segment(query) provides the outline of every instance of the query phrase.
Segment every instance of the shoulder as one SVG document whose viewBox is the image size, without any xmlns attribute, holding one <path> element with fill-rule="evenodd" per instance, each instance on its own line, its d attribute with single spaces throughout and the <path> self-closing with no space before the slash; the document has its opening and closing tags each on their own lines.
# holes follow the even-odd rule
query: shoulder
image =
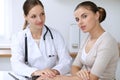
<svg viewBox="0 0 120 80">
<path fill-rule="evenodd" d="M 53 36 L 54 37 L 58 37 L 56 38 L 61 37 L 62 37 L 61 33 L 57 30 L 53 28 L 49 27 L 50 30 Z"/>
<path fill-rule="evenodd" d="M 49 29 L 50 29 L 52 33 L 60 34 L 61 33 L 57 30 L 53 28 L 49 27 Z"/>
<path fill-rule="evenodd" d="M 53 36 L 54 42 L 57 46 L 58 43 L 63 44 L 65 43 L 65 41 L 62 35 L 58 30 L 51 28 L 49 28 Z"/>
<path fill-rule="evenodd" d="M 103 37 L 102 40 L 102 42 L 110 45 L 110 44 L 113 45 L 111 44 L 116 44 L 117 42 L 115 38 L 108 32 L 105 32 L 102 37 Z"/>
<path fill-rule="evenodd" d="M 27 29 L 23 30 L 19 30 L 16 34 L 13 34 L 12 39 L 17 40 L 22 40 L 20 39 L 24 38 L 25 34 L 27 31 Z"/>
<path fill-rule="evenodd" d="M 110 33 L 106 32 L 105 32 L 102 37 L 99 44 L 98 43 L 99 50 L 103 50 L 108 52 L 110 53 L 108 54 L 113 53 L 114 56 L 115 52 L 117 55 L 118 51 L 118 44 L 116 40 Z"/>
</svg>

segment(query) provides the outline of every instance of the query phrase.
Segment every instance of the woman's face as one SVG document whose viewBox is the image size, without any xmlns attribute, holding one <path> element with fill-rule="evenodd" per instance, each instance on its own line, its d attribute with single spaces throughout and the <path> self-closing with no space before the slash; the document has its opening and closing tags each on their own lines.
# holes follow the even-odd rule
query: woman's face
<svg viewBox="0 0 120 80">
<path fill-rule="evenodd" d="M 32 8 L 29 12 L 27 16 L 25 16 L 25 18 L 28 22 L 30 26 L 31 27 L 35 29 L 42 29 L 43 26 L 45 22 L 45 14 L 44 10 L 40 5 L 36 5 L 36 6 Z"/>
<path fill-rule="evenodd" d="M 81 7 L 77 9 L 74 13 L 75 18 L 78 24 L 78 25 L 83 32 L 90 32 L 95 29 L 97 23 L 99 18 L 99 13 L 97 12 L 96 14 L 94 13 L 90 10 L 83 7 Z"/>
</svg>

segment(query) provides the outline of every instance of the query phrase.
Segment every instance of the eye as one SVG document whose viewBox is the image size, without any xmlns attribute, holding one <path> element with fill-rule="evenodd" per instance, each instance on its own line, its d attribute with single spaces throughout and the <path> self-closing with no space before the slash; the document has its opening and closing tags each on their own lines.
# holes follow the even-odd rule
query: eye
<svg viewBox="0 0 120 80">
<path fill-rule="evenodd" d="M 36 18 L 36 15 L 32 15 L 34 16 L 31 16 L 31 18 Z"/>
<path fill-rule="evenodd" d="M 42 14 L 41 12 L 41 15 L 45 15 L 44 11 Z"/>
<path fill-rule="evenodd" d="M 75 17 L 77 18 L 75 18 L 76 22 L 79 22 L 79 18 Z"/>
<path fill-rule="evenodd" d="M 86 18 L 88 16 L 84 14 L 83 16 L 82 14 L 82 18 Z"/>
</svg>

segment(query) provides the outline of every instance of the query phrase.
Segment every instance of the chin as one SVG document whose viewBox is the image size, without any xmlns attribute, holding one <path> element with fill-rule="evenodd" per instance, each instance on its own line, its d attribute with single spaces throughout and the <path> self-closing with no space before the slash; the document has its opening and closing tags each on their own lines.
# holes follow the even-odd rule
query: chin
<svg viewBox="0 0 120 80">
<path fill-rule="evenodd" d="M 44 28 L 42 27 L 44 26 L 38 26 L 35 28 L 40 29 Z"/>
<path fill-rule="evenodd" d="M 87 33 L 89 31 L 83 30 L 82 31 L 83 33 Z"/>
</svg>

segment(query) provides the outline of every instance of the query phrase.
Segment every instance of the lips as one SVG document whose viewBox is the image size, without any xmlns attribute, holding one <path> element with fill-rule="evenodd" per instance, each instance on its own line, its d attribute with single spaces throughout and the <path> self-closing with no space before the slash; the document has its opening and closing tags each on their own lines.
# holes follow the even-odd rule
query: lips
<svg viewBox="0 0 120 80">
<path fill-rule="evenodd" d="M 43 25 L 43 23 L 41 21 L 40 23 L 36 23 L 36 25 Z"/>
<path fill-rule="evenodd" d="M 85 27 L 87 26 L 81 26 L 80 28 L 83 30 L 85 30 Z"/>
</svg>

